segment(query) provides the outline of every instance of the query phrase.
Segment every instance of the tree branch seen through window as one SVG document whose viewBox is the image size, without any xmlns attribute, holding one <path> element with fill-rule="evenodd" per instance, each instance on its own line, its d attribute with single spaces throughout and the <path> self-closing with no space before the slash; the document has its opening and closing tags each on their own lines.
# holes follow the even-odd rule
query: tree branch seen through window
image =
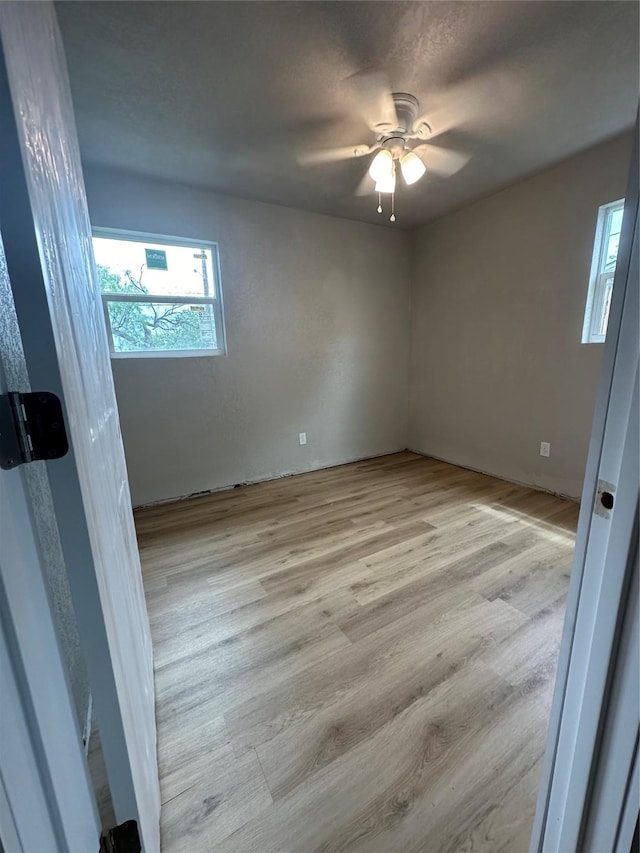
<svg viewBox="0 0 640 853">
<path fill-rule="evenodd" d="M 98 233 L 93 237 L 99 283 L 105 306 L 105 316 L 114 354 L 172 353 L 178 351 L 182 354 L 210 351 L 217 354 L 223 352 L 222 315 L 219 297 L 220 285 L 214 274 L 215 245 L 159 243 L 122 236 L 105 238 Z M 153 267 L 145 259 L 145 253 L 153 253 Z"/>
</svg>

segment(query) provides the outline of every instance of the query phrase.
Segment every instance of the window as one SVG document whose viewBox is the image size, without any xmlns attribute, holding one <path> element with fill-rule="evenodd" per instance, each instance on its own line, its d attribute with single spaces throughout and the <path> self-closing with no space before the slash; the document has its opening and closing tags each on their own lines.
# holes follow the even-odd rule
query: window
<svg viewBox="0 0 640 853">
<path fill-rule="evenodd" d="M 97 229 L 93 233 L 93 245 L 112 357 L 220 355 L 225 353 L 225 344 L 217 246 L 213 244 L 125 232 Z"/>
<path fill-rule="evenodd" d="M 605 340 L 610 308 L 623 214 L 624 199 L 599 207 L 586 308 L 582 336 L 582 343 L 597 343 Z"/>
</svg>

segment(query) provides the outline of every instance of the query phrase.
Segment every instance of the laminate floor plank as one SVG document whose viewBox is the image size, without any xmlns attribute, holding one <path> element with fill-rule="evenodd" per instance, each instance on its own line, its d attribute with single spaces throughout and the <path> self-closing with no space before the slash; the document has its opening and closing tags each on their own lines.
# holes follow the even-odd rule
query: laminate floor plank
<svg viewBox="0 0 640 853">
<path fill-rule="evenodd" d="M 383 523 L 366 531 L 354 532 L 342 547 L 327 549 L 315 556 L 303 555 L 296 560 L 292 554 L 290 559 L 281 561 L 277 566 L 269 565 L 268 574 L 261 569 L 261 581 L 267 592 L 272 593 L 295 585 L 299 589 L 312 582 L 320 572 L 327 572 L 339 569 L 345 565 L 397 543 L 432 532 L 433 527 L 424 521 L 419 521 L 394 527 Z"/>
<path fill-rule="evenodd" d="M 163 805 L 170 800 L 197 784 L 204 778 L 208 778 L 217 767 L 220 761 L 224 762 L 228 760 L 233 764 L 234 753 L 230 736 L 223 716 L 217 717 L 206 712 L 191 716 L 190 726 L 184 726 L 169 739 L 161 738 L 158 745 L 158 760 L 161 783 L 161 801 Z"/>
<path fill-rule="evenodd" d="M 157 651 L 156 660 L 159 653 L 166 654 L 167 649 L 172 643 L 179 642 L 181 637 L 201 629 L 206 632 L 211 630 L 211 620 L 217 618 L 216 626 L 219 630 L 220 621 L 235 612 L 252 606 L 269 596 L 260 582 L 255 580 L 230 589 L 218 590 L 203 581 L 197 585 L 192 579 L 183 589 L 180 584 L 172 583 L 168 584 L 160 590 L 153 592 L 145 591 L 150 604 L 150 621 Z"/>
<path fill-rule="evenodd" d="M 401 453 L 139 510 L 135 515 L 154 649 L 163 853 L 338 853 L 527 853 L 554 679 L 577 520 L 577 504 L 408 452 Z"/>
<path fill-rule="evenodd" d="M 253 661 L 256 636 L 260 642 L 264 633 L 269 640 L 275 634 L 281 637 L 289 636 L 288 623 L 283 617 L 290 613 L 295 633 L 299 631 L 300 617 L 312 620 L 310 624 L 314 624 L 315 614 L 321 613 L 324 621 L 330 619 L 336 626 L 347 618 L 359 607 L 355 597 L 346 589 L 327 582 L 326 589 L 315 588 L 301 591 L 292 590 L 276 595 L 266 595 L 227 612 L 215 615 L 215 620 L 201 618 L 164 640 L 155 657 L 156 670 L 161 671 L 165 665 L 178 661 L 180 666 L 186 653 L 191 658 L 197 653 L 204 652 L 204 666 L 215 652 L 215 646 L 222 648 L 232 648 L 237 652 L 247 640 L 250 645 L 249 655 Z M 234 656 L 232 667 L 238 667 Z M 220 671 L 218 662 L 216 670 L 219 678 Z M 308 610 L 303 609 L 303 605 L 311 605 Z M 220 592 L 214 598 L 220 598 Z"/>
<path fill-rule="evenodd" d="M 452 848 L 455 853 L 511 853 L 528 850 L 531 826 L 533 822 L 538 787 L 542 769 L 543 758 L 541 756 L 505 794 L 500 802 L 493 802 L 486 810 L 485 816 L 471 829 L 465 834 L 458 845 Z"/>
<path fill-rule="evenodd" d="M 163 817 L 162 848 L 165 853 L 192 853 L 197 850 L 209 851 L 218 849 L 219 843 L 245 824 L 248 816 L 263 813 L 273 804 L 262 774 L 258 759 L 253 750 L 237 758 L 229 750 L 226 754 L 210 753 L 208 762 L 200 764 L 207 769 L 193 785 L 163 804 L 162 811 Z"/>
<path fill-rule="evenodd" d="M 494 723 L 498 715 L 513 727 L 532 700 L 532 694 L 522 695 L 475 660 L 433 689 L 427 698 L 415 702 L 369 738 L 297 786 L 290 794 L 275 802 L 273 807 L 232 834 L 220 846 L 221 853 L 274 853 L 281 850 L 332 853 L 336 851 L 449 851 L 484 815 L 484 810 L 502 799 L 513 783 L 536 761 L 532 748 L 509 741 Z M 517 723 L 529 738 L 540 729 L 539 714 Z M 466 706 L 459 701 L 460 694 L 468 697 Z"/>
<path fill-rule="evenodd" d="M 374 632 L 383 626 L 406 614 L 421 602 L 438 597 L 446 599 L 455 590 L 464 589 L 468 581 L 478 577 L 485 571 L 521 552 L 530 534 L 526 533 L 512 534 L 511 541 L 498 541 L 482 547 L 473 553 L 448 561 L 441 571 L 426 571 L 424 577 L 400 587 L 348 613 L 338 623 L 343 632 L 353 641 L 360 639 Z"/>
<path fill-rule="evenodd" d="M 494 520 L 466 522 L 459 529 L 455 526 L 435 528 L 426 535 L 421 543 L 410 541 L 377 552 L 361 560 L 364 570 L 362 579 L 350 587 L 359 602 L 365 604 L 411 582 L 424 580 L 429 574 L 441 572 L 452 563 L 465 557 L 479 553 L 483 547 L 495 545 L 499 538 L 509 533 L 511 529 Z M 503 578 L 501 563 L 497 571 L 498 577 Z"/>
<path fill-rule="evenodd" d="M 435 618 L 422 607 L 423 623 L 420 630 L 409 635 L 395 636 L 397 650 L 402 649 L 402 654 L 390 655 L 380 662 L 376 672 L 371 673 L 379 687 L 372 695 L 370 679 L 356 686 L 352 684 L 317 711 L 312 718 L 300 719 L 296 725 L 283 725 L 277 735 L 258 746 L 257 752 L 274 800 L 280 799 L 308 777 L 372 736 L 415 702 L 430 694 L 459 670 L 464 660 L 466 664 L 499 639 L 511 633 L 525 620 L 514 611 L 480 599 L 466 608 L 461 602 L 455 619 L 440 614 Z M 344 666 L 351 650 L 347 649 L 341 656 L 341 665 Z M 370 643 L 363 639 L 359 645 L 371 652 Z M 285 685 L 291 708 L 291 682 Z M 449 651 L 454 645 L 456 650 L 453 656 Z"/>
<path fill-rule="evenodd" d="M 532 547 L 530 566 L 528 573 L 523 575 L 520 570 L 522 560 L 516 557 L 471 582 L 471 586 L 488 599 L 493 600 L 498 598 L 510 604 L 531 617 L 535 616 L 540 610 L 553 605 L 559 600 L 564 601 L 569 579 L 573 550 L 566 547 L 560 550 L 556 545 L 543 545 Z"/>
<path fill-rule="evenodd" d="M 534 681 L 543 681 L 554 675 L 564 618 L 564 610 L 563 601 L 557 601 L 554 606 L 544 608 L 533 618 L 518 626 L 507 640 L 485 651 L 482 657 L 483 662 L 514 687 L 524 688 Z"/>
<path fill-rule="evenodd" d="M 378 699 L 386 702 L 386 687 L 383 683 L 386 674 L 397 672 L 403 679 L 424 678 L 430 675 L 429 667 L 434 667 L 432 674 L 444 672 L 440 660 L 455 645 L 457 657 L 444 663 L 466 660 L 473 653 L 479 653 L 526 621 L 526 617 L 501 602 L 488 602 L 480 596 L 459 591 L 455 609 L 443 598 L 430 600 L 372 635 L 305 670 L 281 686 L 251 698 L 226 716 L 227 724 L 234 746 L 259 746 L 272 738 L 286 733 L 290 727 L 308 721 L 312 723 L 309 733 L 322 721 L 322 713 L 331 708 L 330 715 L 343 713 L 345 697 L 355 692 L 363 695 L 371 691 L 372 682 L 381 685 L 375 696 L 370 696 L 366 705 L 371 712 Z M 360 721 L 362 731 L 372 729 L 370 713 L 367 721 Z"/>
<path fill-rule="evenodd" d="M 287 612 L 257 624 L 245 631 L 218 640 L 214 629 L 209 640 L 190 649 L 188 639 L 175 654 L 157 663 L 155 669 L 157 720 L 174 719 L 178 726 L 181 715 L 205 701 L 214 701 L 221 712 L 246 698 L 283 681 L 289 676 L 350 643 L 333 618 L 329 603 L 324 599 L 299 608 L 300 612 Z M 338 594 L 332 597 L 332 605 L 342 612 L 348 594 L 345 590 L 338 603 Z"/>
</svg>

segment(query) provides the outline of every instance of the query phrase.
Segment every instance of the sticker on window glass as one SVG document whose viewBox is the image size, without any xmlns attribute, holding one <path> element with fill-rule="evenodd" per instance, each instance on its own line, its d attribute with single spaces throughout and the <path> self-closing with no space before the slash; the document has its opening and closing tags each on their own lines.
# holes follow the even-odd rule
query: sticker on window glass
<svg viewBox="0 0 640 853">
<path fill-rule="evenodd" d="M 145 249 L 146 263 L 148 269 L 163 270 L 168 270 L 166 250 Z"/>
</svg>

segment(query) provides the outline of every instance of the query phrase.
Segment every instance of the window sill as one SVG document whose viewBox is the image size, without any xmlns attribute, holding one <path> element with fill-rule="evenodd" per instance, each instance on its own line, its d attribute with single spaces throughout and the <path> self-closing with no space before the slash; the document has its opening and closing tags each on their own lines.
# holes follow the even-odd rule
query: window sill
<svg viewBox="0 0 640 853">
<path fill-rule="evenodd" d="M 227 354 L 225 350 L 202 349 L 197 349 L 193 350 L 136 351 L 132 352 L 111 352 L 110 355 L 112 360 L 141 359 L 156 359 L 206 357 L 219 356 L 226 356 Z"/>
</svg>

